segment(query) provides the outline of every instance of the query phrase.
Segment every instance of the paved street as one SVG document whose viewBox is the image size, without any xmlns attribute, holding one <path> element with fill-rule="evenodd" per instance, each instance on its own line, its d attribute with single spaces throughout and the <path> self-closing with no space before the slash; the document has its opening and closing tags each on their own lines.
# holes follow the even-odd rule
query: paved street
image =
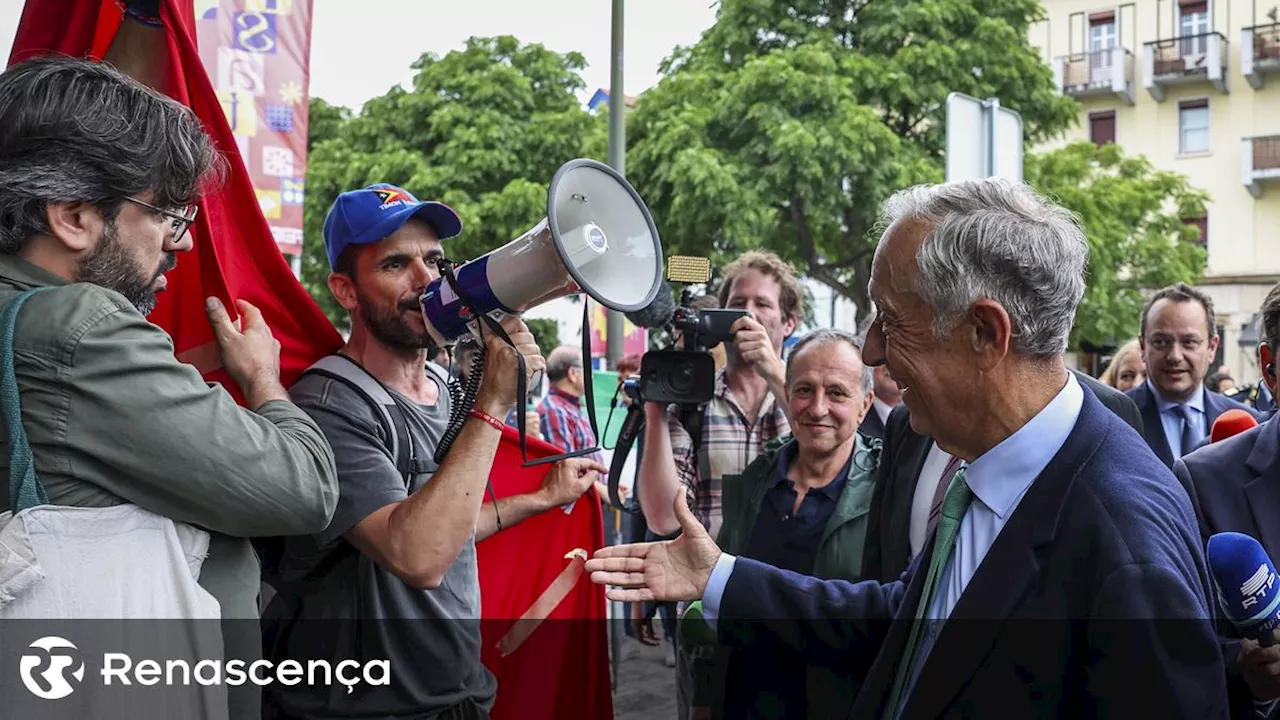
<svg viewBox="0 0 1280 720">
<path fill-rule="evenodd" d="M 675 669 L 664 666 L 665 645 L 651 647 L 643 645 L 631 638 L 625 636 L 622 640 L 621 660 L 619 666 L 619 680 L 614 692 L 615 720 L 674 720 L 676 715 Z"/>
</svg>

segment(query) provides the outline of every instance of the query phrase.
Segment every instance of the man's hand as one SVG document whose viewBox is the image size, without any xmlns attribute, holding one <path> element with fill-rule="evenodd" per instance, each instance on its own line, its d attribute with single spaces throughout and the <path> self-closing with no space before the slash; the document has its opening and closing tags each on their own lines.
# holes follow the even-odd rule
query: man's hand
<svg viewBox="0 0 1280 720">
<path fill-rule="evenodd" d="M 657 646 L 659 642 L 652 618 L 646 618 L 644 603 L 633 603 L 630 605 L 632 630 L 637 640 L 642 644 L 650 646 Z"/>
<path fill-rule="evenodd" d="M 591 581 L 597 584 L 615 586 L 606 593 L 609 600 L 628 602 L 663 601 L 693 601 L 701 598 L 712 571 L 722 552 L 689 509 L 685 495 L 680 492 L 674 501 L 674 512 L 681 529 L 681 535 L 672 541 L 602 547 L 585 565 L 585 570 L 591 573 Z"/>
<path fill-rule="evenodd" d="M 280 342 L 275 339 L 258 309 L 244 300 L 237 300 L 236 304 L 240 314 L 240 321 L 233 323 L 222 303 L 217 298 L 211 297 L 206 300 L 206 311 L 220 350 L 223 366 L 234 381 L 238 384 L 251 408 L 256 409 L 270 400 L 290 398 L 280 382 Z"/>
<path fill-rule="evenodd" d="M 785 384 L 785 368 L 766 329 L 758 322 L 749 316 L 744 316 L 735 321 L 730 329 L 733 334 L 733 342 L 738 355 L 745 361 L 753 365 L 758 375 L 770 382 L 781 386 Z"/>
<path fill-rule="evenodd" d="M 598 473 L 607 473 L 608 471 L 602 464 L 588 458 L 570 458 L 556 463 L 546 474 L 540 491 L 545 497 L 548 507 L 565 505 L 575 500 L 592 487 Z"/>
<path fill-rule="evenodd" d="M 518 316 L 506 316 L 500 324 L 515 345 L 514 349 L 494 333 L 485 332 L 485 345 L 484 370 L 476 401 L 477 408 L 498 418 L 504 418 L 516 402 L 518 367 L 517 352 L 524 356 L 527 382 L 535 372 L 545 369 L 545 362 L 533 336 L 523 321 Z"/>
<path fill-rule="evenodd" d="M 1244 638 L 1241 642 L 1241 655 L 1238 663 L 1241 674 L 1256 699 L 1263 700 L 1272 700 L 1280 698 L 1280 644 L 1267 647 L 1260 646 L 1256 641 Z"/>
</svg>

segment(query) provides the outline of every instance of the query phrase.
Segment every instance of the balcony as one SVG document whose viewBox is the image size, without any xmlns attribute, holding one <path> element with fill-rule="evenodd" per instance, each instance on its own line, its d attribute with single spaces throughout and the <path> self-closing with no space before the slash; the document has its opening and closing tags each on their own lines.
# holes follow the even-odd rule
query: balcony
<svg viewBox="0 0 1280 720">
<path fill-rule="evenodd" d="M 1242 74 L 1254 89 L 1262 89 L 1265 74 L 1280 71 L 1280 23 L 1245 28 L 1242 32 L 1241 61 Z"/>
<path fill-rule="evenodd" d="M 1227 93 L 1228 44 L 1222 33 L 1212 32 L 1151 42 L 1144 44 L 1144 86 L 1156 101 L 1164 101 L 1166 87 L 1173 85 L 1209 82 L 1220 92 Z"/>
<path fill-rule="evenodd" d="M 1254 198 L 1262 198 L 1264 185 L 1280 181 L 1280 135 L 1244 138 L 1242 152 L 1242 180 L 1245 187 Z"/>
<path fill-rule="evenodd" d="M 1134 69 L 1134 55 L 1128 50 L 1121 47 L 1109 48 L 1056 58 L 1053 67 L 1057 87 L 1061 93 L 1078 98 L 1106 96 L 1117 97 L 1130 106 L 1135 102 L 1133 77 Z"/>
</svg>

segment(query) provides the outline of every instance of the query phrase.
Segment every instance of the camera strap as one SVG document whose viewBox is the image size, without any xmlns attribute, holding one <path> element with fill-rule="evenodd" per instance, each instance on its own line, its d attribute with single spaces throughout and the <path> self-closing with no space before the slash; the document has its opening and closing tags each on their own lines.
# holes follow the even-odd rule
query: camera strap
<svg viewBox="0 0 1280 720">
<path fill-rule="evenodd" d="M 515 350 L 519 370 L 517 380 L 517 404 L 516 421 L 519 435 L 523 468 L 551 464 L 564 459 L 589 455 L 600 451 L 598 428 L 595 413 L 592 377 L 584 377 L 587 411 L 593 435 L 598 443 L 592 447 L 529 461 L 527 454 L 525 406 L 527 391 L 527 370 L 524 358 L 508 335 L 498 322 L 487 314 L 478 312 L 476 304 L 457 281 L 453 263 L 442 259 L 438 265 L 442 276 L 478 323 L 488 326 L 490 330 Z M 584 297 L 582 330 L 583 370 L 584 375 L 590 371 L 590 345 L 589 304 Z M 480 339 L 483 348 L 482 333 Z"/>
</svg>

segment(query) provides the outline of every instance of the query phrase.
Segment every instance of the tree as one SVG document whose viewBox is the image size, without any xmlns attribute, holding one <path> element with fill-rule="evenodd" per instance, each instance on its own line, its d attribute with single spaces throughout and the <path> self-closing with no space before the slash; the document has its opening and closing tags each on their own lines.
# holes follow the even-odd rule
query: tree
<svg viewBox="0 0 1280 720">
<path fill-rule="evenodd" d="M 995 96 L 1022 115 L 1029 142 L 1045 140 L 1074 123 L 1077 105 L 1055 91 L 1050 70 L 1026 40 L 1028 27 L 1042 13 L 1038 0 L 723 0 L 714 25 L 694 47 L 678 49 L 664 64 L 659 85 L 640 96 L 630 124 L 629 176 L 654 213 L 664 243 L 671 252 L 709 256 L 721 263 L 751 247 L 770 248 L 865 309 L 872 236 L 882 202 L 894 191 L 910 184 L 942 180 L 945 96 L 955 90 L 979 97 Z"/>
<path fill-rule="evenodd" d="M 313 122 L 310 140 L 315 141 L 309 159 L 305 220 L 304 283 L 331 318 L 342 327 L 346 324 L 345 313 L 332 299 L 325 282 L 330 270 L 323 248 L 322 224 L 330 206 L 339 193 L 381 181 L 403 186 L 422 199 L 437 199 L 455 208 L 465 224 L 462 236 L 444 242 L 448 258 L 462 262 L 505 244 L 530 228 L 546 214 L 547 186 L 558 166 L 575 157 L 604 158 L 607 145 L 604 120 L 587 112 L 575 94 L 585 86 L 579 73 L 587 63 L 580 53 L 559 54 L 537 44 L 523 44 L 511 36 L 469 39 L 464 49 L 439 56 L 426 52 L 412 66 L 416 73 L 411 88 L 396 87 L 365 104 L 360 113 L 346 119 L 319 100 L 321 122 Z"/>
<path fill-rule="evenodd" d="M 551 318 L 525 318 L 525 323 L 533 335 L 543 357 L 548 357 L 553 350 L 560 345 L 558 322 Z"/>
<path fill-rule="evenodd" d="M 1085 295 L 1078 309 L 1072 339 L 1073 348 L 1084 342 L 1099 346 L 1121 343 L 1137 335 L 1144 300 L 1141 289 L 1160 287 L 1180 281 L 1196 283 L 1204 270 L 1206 257 L 1197 229 L 1184 223 L 1183 218 L 1203 217 L 1207 194 L 1191 187 L 1183 175 L 1157 170 L 1143 157 L 1126 157 L 1114 143 L 1098 147 L 1090 142 L 1079 142 L 1041 155 L 1028 157 L 1024 171 L 1028 183 L 1079 215 L 1090 245 L 1089 275 Z"/>
</svg>

